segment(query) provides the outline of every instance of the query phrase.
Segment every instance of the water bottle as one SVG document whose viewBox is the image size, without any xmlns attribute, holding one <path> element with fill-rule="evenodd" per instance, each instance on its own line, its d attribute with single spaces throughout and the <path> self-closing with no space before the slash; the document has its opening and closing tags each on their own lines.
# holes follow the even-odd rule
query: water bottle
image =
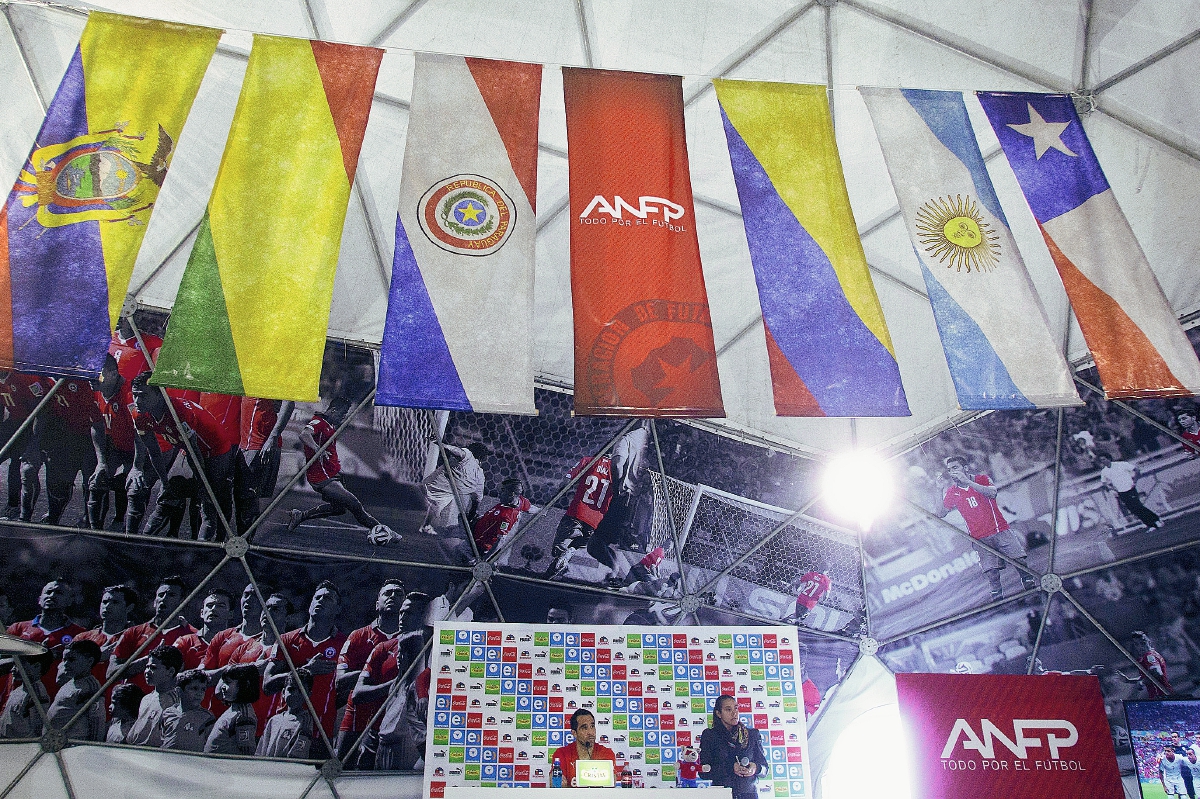
<svg viewBox="0 0 1200 799">
<path fill-rule="evenodd" d="M 627 764 L 624 764 L 621 776 L 621 788 L 633 788 L 633 775 Z"/>
<path fill-rule="evenodd" d="M 556 788 L 561 788 L 563 783 L 563 773 L 559 759 L 555 757 L 551 773 L 551 787 Z"/>
</svg>

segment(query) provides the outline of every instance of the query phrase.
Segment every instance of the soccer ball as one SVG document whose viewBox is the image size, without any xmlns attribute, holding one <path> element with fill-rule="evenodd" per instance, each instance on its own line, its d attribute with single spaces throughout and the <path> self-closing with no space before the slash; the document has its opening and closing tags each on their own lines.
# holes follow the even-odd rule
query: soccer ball
<svg viewBox="0 0 1200 799">
<path fill-rule="evenodd" d="M 390 541 L 399 539 L 399 536 L 393 532 L 390 528 L 383 524 L 377 524 L 368 532 L 368 539 L 372 544 L 379 545 L 383 545 L 389 543 Z"/>
</svg>

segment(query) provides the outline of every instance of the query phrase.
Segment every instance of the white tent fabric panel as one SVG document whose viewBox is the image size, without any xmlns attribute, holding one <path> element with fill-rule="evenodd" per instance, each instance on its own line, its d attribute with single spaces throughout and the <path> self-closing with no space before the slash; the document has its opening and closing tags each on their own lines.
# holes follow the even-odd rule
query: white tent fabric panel
<svg viewBox="0 0 1200 799">
<path fill-rule="evenodd" d="M 107 799 L 118 796 L 131 799 L 171 796 L 202 796 L 211 794 L 215 776 L 219 775 L 222 795 L 234 799 L 273 795 L 299 797 L 313 781 L 316 773 L 311 766 L 277 761 L 225 760 L 218 762 L 206 757 L 186 753 L 142 751 L 138 749 L 91 746 L 76 746 L 63 750 L 63 757 L 76 799 Z M 314 790 L 309 796 L 330 796 L 327 786 L 322 794 Z"/>
<path fill-rule="evenodd" d="M 23 779 L 15 785 L 8 795 L 9 799 L 73 799 L 68 792 L 60 765 L 53 754 L 42 754 L 33 765 Z M 20 765 L 22 769 L 29 761 L 22 757 Z"/>
</svg>

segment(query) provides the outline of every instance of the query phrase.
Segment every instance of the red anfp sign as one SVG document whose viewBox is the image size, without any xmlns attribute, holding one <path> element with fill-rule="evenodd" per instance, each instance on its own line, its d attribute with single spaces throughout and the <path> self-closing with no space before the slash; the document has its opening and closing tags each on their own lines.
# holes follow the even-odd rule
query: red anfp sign
<svg viewBox="0 0 1200 799">
<path fill-rule="evenodd" d="M 1094 676 L 1043 675 L 1039 676 L 902 674 L 896 675 L 901 715 L 908 736 L 914 796 L 930 799 L 1027 799 L 1124 799 L 1123 791 L 1099 683 Z"/>
</svg>

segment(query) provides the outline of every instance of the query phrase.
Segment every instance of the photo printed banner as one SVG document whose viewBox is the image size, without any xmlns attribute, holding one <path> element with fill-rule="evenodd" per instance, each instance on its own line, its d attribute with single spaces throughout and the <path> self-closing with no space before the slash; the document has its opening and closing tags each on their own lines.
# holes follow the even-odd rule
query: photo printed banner
<svg viewBox="0 0 1200 799">
<path fill-rule="evenodd" d="M 425 796 L 443 797 L 446 786 L 547 787 L 555 748 L 574 741 L 569 728 L 570 716 L 580 708 L 592 711 L 597 722 L 597 742 L 615 751 L 618 772 L 623 762 L 646 787 L 674 787 L 682 748 L 699 745 L 700 734 L 711 724 L 713 705 L 721 693 L 736 696 L 742 723 L 759 730 L 770 770 L 758 779 L 759 797 L 809 797 L 807 738 L 800 692 L 801 676 L 794 628 L 596 626 L 439 623 L 435 631 L 428 722 L 431 745 L 425 765 Z"/>
</svg>

